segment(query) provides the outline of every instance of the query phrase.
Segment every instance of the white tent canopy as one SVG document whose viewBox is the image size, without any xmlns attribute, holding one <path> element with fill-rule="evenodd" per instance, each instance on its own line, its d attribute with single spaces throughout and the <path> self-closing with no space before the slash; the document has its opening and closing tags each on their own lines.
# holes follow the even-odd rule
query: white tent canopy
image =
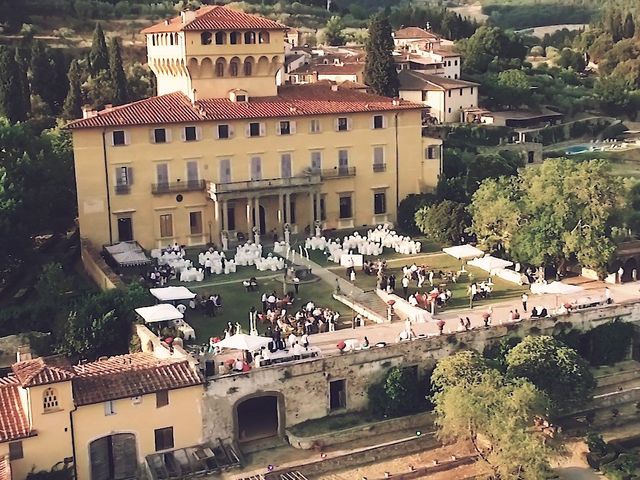
<svg viewBox="0 0 640 480">
<path fill-rule="evenodd" d="M 471 245 L 465 244 L 451 247 L 447 247 L 442 249 L 445 253 L 455 258 L 460 260 L 465 259 L 471 259 L 481 257 L 484 255 L 483 251 Z"/>
<path fill-rule="evenodd" d="M 135 309 L 136 313 L 141 316 L 146 323 L 153 323 L 173 320 L 185 318 L 184 316 L 177 308 L 170 304 L 160 304 L 152 306 L 144 307 Z"/>
<path fill-rule="evenodd" d="M 472 260 L 467 262 L 469 265 L 474 266 L 491 273 L 493 270 L 502 269 L 513 265 L 513 262 L 497 258 L 490 255 L 486 255 L 486 256 Z"/>
<path fill-rule="evenodd" d="M 215 344 L 215 346 L 222 348 L 251 351 L 251 352 L 259 350 L 272 342 L 272 338 L 239 333 L 231 336 Z"/>
<path fill-rule="evenodd" d="M 566 284 L 558 281 L 554 281 L 554 282 L 546 284 L 540 283 L 535 283 L 531 285 L 531 292 L 535 294 L 552 294 L 563 295 L 576 293 L 584 290 L 582 287 L 574 285 Z"/>
<path fill-rule="evenodd" d="M 187 288 L 183 286 L 170 286 L 168 287 L 158 288 L 154 288 L 150 289 L 150 293 L 157 299 L 161 302 L 176 301 L 183 300 L 187 300 L 195 298 L 196 294 L 192 292 Z"/>
</svg>

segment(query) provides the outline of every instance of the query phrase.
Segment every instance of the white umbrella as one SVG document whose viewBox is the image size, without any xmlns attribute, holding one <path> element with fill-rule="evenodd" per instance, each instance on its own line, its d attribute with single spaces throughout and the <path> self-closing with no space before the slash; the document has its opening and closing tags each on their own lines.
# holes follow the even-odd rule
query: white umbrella
<svg viewBox="0 0 640 480">
<path fill-rule="evenodd" d="M 273 341 L 272 338 L 268 337 L 257 336 L 240 333 L 231 336 L 215 344 L 215 346 L 222 348 L 241 350 L 254 352 L 266 346 Z"/>
<path fill-rule="evenodd" d="M 172 301 L 187 300 L 192 299 L 197 295 L 184 286 L 170 286 L 168 287 L 158 288 L 154 288 L 150 289 L 150 293 L 157 299 L 161 302 Z"/>
<path fill-rule="evenodd" d="M 177 308 L 170 304 L 158 304 L 158 305 L 136 308 L 135 310 L 137 314 L 141 316 L 146 323 L 153 323 L 166 321 L 179 319 L 183 319 L 184 316 Z"/>
<path fill-rule="evenodd" d="M 490 255 L 486 255 L 486 256 L 466 262 L 470 265 L 474 266 L 491 273 L 493 271 L 501 268 L 505 268 L 513 265 L 513 262 L 497 258 Z"/>
</svg>

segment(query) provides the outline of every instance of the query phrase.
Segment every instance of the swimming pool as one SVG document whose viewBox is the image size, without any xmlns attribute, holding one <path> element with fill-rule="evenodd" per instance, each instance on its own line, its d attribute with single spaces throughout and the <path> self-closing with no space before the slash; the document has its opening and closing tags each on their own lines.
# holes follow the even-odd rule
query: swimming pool
<svg viewBox="0 0 640 480">
<path fill-rule="evenodd" d="M 591 150 L 592 146 L 588 144 L 584 144 L 580 145 L 577 145 L 569 147 L 565 150 L 566 154 L 570 155 L 587 152 Z"/>
</svg>

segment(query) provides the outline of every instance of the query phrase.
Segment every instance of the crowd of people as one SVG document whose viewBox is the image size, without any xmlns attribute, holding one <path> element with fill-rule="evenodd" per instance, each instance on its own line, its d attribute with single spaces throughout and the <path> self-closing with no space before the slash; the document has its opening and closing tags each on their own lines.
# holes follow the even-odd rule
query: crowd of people
<svg viewBox="0 0 640 480">
<path fill-rule="evenodd" d="M 139 279 L 140 283 L 149 287 L 150 288 L 154 288 L 163 287 L 167 285 L 170 279 L 175 278 L 175 272 L 174 268 L 168 265 L 156 265 L 147 272 L 141 275 Z"/>
</svg>

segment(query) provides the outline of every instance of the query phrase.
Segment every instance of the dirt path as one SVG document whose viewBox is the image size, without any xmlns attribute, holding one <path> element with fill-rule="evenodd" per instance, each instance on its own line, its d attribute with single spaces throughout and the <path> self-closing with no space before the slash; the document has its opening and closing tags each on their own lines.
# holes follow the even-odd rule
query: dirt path
<svg viewBox="0 0 640 480">
<path fill-rule="evenodd" d="M 604 476 L 593 471 L 588 465 L 585 458 L 587 447 L 583 441 L 568 442 L 565 446 L 568 454 L 552 463 L 555 471 L 562 480 L 597 480 L 604 479 Z"/>
<path fill-rule="evenodd" d="M 449 9 L 464 17 L 468 17 L 480 21 L 485 21 L 488 17 L 486 14 L 482 13 L 482 5 L 479 3 L 474 3 L 474 4 L 457 7 Z"/>
</svg>

